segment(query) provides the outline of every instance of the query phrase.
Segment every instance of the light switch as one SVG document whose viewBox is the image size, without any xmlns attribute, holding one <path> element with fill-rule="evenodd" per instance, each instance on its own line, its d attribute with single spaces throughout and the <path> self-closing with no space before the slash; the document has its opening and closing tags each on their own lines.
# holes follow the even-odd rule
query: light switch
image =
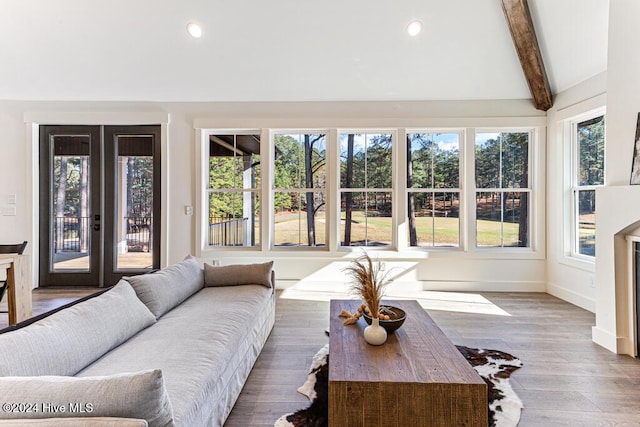
<svg viewBox="0 0 640 427">
<path fill-rule="evenodd" d="M 189 205 L 185 205 L 184 208 L 185 215 L 187 215 L 189 216 L 193 214 L 193 207 Z"/>
<path fill-rule="evenodd" d="M 16 204 L 16 196 L 15 194 L 11 194 L 7 196 L 7 204 Z"/>
</svg>

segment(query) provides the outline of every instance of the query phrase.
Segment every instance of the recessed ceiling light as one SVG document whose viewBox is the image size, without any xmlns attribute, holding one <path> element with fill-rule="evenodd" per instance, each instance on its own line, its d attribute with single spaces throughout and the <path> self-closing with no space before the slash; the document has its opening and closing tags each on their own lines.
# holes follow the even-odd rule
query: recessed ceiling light
<svg viewBox="0 0 640 427">
<path fill-rule="evenodd" d="M 200 38 L 202 35 L 202 28 L 198 24 L 191 22 L 187 24 L 187 30 L 192 37 L 196 38 Z"/>
<path fill-rule="evenodd" d="M 407 33 L 411 36 L 415 36 L 419 34 L 421 32 L 422 28 L 422 24 L 421 22 L 416 20 L 417 21 L 412 21 L 407 27 Z"/>
</svg>

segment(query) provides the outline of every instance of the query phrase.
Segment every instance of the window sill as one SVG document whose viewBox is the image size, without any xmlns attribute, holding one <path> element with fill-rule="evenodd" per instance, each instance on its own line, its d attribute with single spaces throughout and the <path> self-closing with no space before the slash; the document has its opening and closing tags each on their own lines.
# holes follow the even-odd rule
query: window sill
<svg viewBox="0 0 640 427">
<path fill-rule="evenodd" d="M 567 255 L 565 255 L 560 258 L 559 263 L 570 267 L 582 270 L 593 273 L 595 273 L 595 258 L 592 260 L 575 257 Z"/>
<path fill-rule="evenodd" d="M 294 249 L 280 248 L 261 250 L 257 248 L 233 248 L 205 249 L 197 256 L 207 259 L 211 258 L 220 259 L 228 258 L 241 259 L 251 258 L 298 259 L 302 260 L 307 259 L 354 259 L 362 255 L 365 251 L 374 259 L 400 261 L 404 260 L 411 261 L 432 259 L 469 259 L 492 260 L 541 260 L 545 258 L 544 252 L 527 249 L 487 249 L 467 251 L 457 248 L 446 249 L 442 248 L 426 250 L 411 248 L 400 251 L 388 248 L 374 248 L 355 247 L 351 248 L 341 248 L 335 251 L 310 248 L 306 249 L 298 248 Z"/>
</svg>

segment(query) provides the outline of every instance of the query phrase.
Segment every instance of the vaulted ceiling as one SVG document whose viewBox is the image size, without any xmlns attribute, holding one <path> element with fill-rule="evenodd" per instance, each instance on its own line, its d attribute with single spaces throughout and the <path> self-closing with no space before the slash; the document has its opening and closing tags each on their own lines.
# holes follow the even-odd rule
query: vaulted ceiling
<svg viewBox="0 0 640 427">
<path fill-rule="evenodd" d="M 0 100 L 220 101 L 317 101 L 522 99 L 531 97 L 503 11 L 501 0 L 325 0 L 321 2 L 306 0 L 112 0 L 99 2 L 82 0 L 1 0 L 0 13 Z M 552 93 L 558 93 L 607 69 L 608 0 L 527 0 Z M 417 19 L 424 24 L 423 32 L 413 38 L 405 33 L 408 22 Z M 196 40 L 185 31 L 187 22 L 201 23 L 204 34 Z"/>
</svg>

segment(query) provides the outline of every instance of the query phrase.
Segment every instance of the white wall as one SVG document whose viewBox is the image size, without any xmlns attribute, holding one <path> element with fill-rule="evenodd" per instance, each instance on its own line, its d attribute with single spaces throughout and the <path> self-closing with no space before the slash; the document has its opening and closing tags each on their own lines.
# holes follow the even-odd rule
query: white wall
<svg viewBox="0 0 640 427">
<path fill-rule="evenodd" d="M 16 243 L 25 240 L 28 235 L 31 222 L 29 209 L 30 195 L 27 190 L 29 178 L 26 173 L 29 162 L 26 155 L 27 149 L 25 135 L 25 127 L 20 110 L 13 109 L 4 103 L 0 103 L 0 129 L 2 137 L 0 137 L 0 243 Z M 1 216 L 1 210 L 12 206 L 16 206 L 16 216 Z M 7 195 L 17 195 L 16 205 L 8 205 L 7 200 Z"/>
<path fill-rule="evenodd" d="M 0 171 L 0 195 L 17 194 L 19 215 L 12 217 L 0 216 L 0 240 L 39 240 L 31 231 L 34 224 L 29 206 L 33 197 L 27 165 L 33 160 L 24 117 L 50 117 L 49 124 L 55 124 L 56 117 L 88 117 L 99 123 L 101 115 L 112 118 L 114 114 L 125 117 L 146 113 L 166 113 L 169 118 L 165 159 L 165 215 L 168 220 L 168 232 L 163 242 L 165 263 L 173 263 L 182 259 L 186 254 L 195 252 L 195 216 L 184 215 L 184 205 L 195 206 L 196 171 L 194 122 L 215 122 L 227 127 L 248 127 L 349 126 L 401 127 L 468 126 L 545 126 L 544 113 L 534 109 L 529 101 L 510 101 L 418 102 L 268 103 L 125 103 L 101 102 L 0 102 L 0 131 L 4 137 L 0 140 L 0 149 L 3 153 Z M 520 290 L 545 291 L 544 235 L 538 242 L 543 248 L 534 256 L 508 256 L 495 259 L 469 254 L 438 253 L 426 259 L 422 256 L 404 257 L 392 256 L 394 262 L 407 262 L 408 274 L 402 275 L 405 281 L 421 281 L 424 288 L 458 290 Z M 338 267 L 344 255 L 274 252 L 235 252 L 227 251 L 214 254 L 224 263 L 257 261 L 263 259 L 275 259 L 279 278 L 286 280 L 340 280 Z M 545 171 L 542 163 L 539 171 Z"/>
<path fill-rule="evenodd" d="M 607 171 L 606 182 L 608 186 L 619 185 L 629 185 L 636 121 L 640 107 L 640 56 L 635 54 L 640 48 L 640 34 L 637 29 L 640 22 L 640 2 L 633 0 L 611 0 L 610 5 L 607 94 L 608 98 L 607 143 L 607 152 L 606 165 Z"/>
<path fill-rule="evenodd" d="M 624 235 L 636 227 L 640 217 L 640 186 L 629 186 L 637 117 L 640 107 L 640 59 L 634 52 L 640 51 L 640 34 L 637 30 L 640 19 L 640 2 L 632 0 L 611 0 L 610 5 L 607 92 L 607 117 L 606 188 L 598 192 L 596 198 L 597 219 L 598 225 L 596 233 L 598 256 L 596 262 L 596 325 L 593 329 L 593 338 L 595 342 L 615 352 L 632 354 L 629 325 L 630 284 L 627 278 Z"/>
<path fill-rule="evenodd" d="M 564 121 L 604 106 L 606 102 L 606 93 L 607 73 L 602 73 L 557 95 L 554 101 L 554 106 L 548 111 L 547 144 L 547 275 L 547 292 L 590 311 L 596 311 L 595 264 L 576 260 L 569 257 L 567 251 L 569 232 L 566 226 L 569 220 L 569 207 L 567 201 L 569 180 L 568 159 L 570 155 L 570 145 L 563 139 Z"/>
</svg>

